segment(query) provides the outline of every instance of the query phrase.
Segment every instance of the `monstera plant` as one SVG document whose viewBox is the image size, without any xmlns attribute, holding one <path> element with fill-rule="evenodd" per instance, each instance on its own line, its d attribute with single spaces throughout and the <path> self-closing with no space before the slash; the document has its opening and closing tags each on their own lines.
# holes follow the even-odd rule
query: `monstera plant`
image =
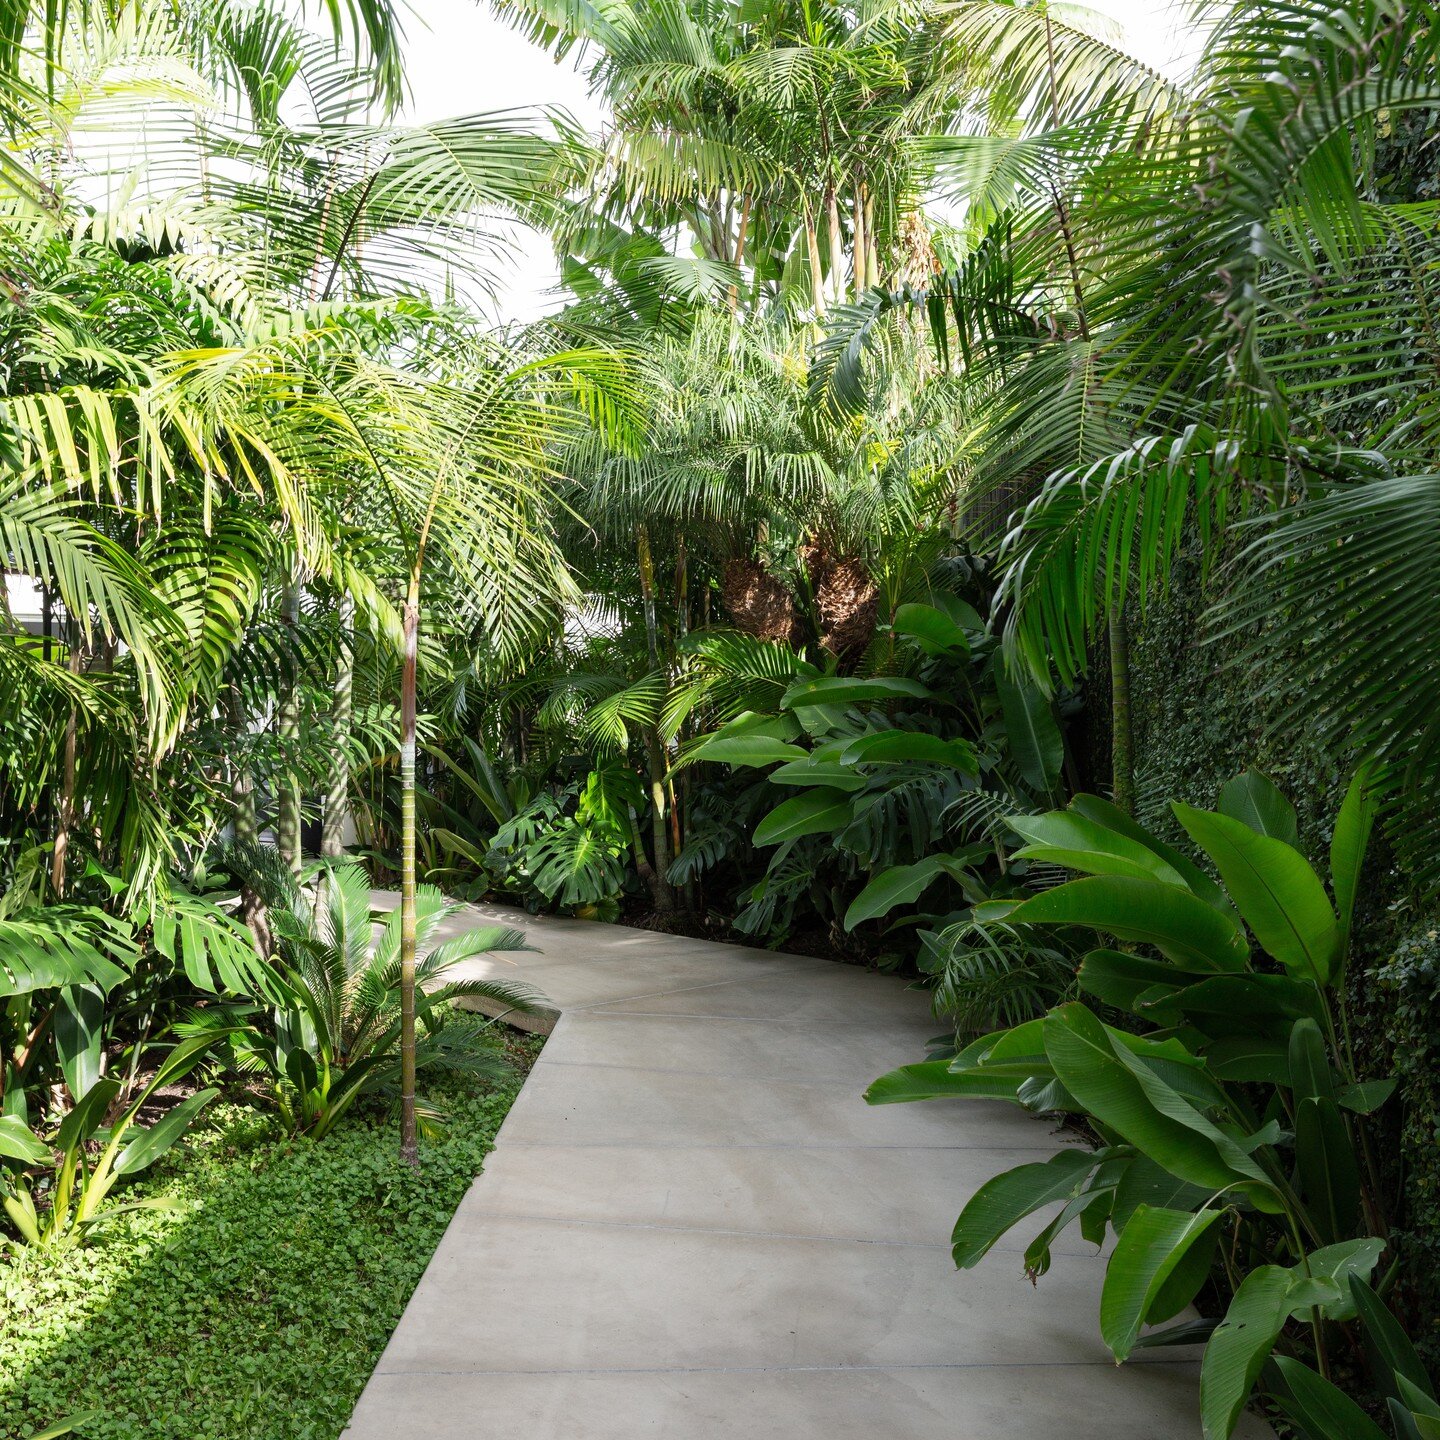
<svg viewBox="0 0 1440 1440">
<path fill-rule="evenodd" d="M 1115 1233 L 1101 1300 L 1101 1335 L 1119 1362 L 1142 1346 L 1205 1340 L 1200 1399 L 1206 1440 L 1226 1440 L 1260 1379 L 1303 1433 L 1322 1439 L 1372 1432 L 1325 1428 L 1352 1403 L 1328 1378 L 1339 1332 L 1364 1304 L 1367 1335 L 1389 1316 L 1368 1286 L 1387 1248 L 1385 1216 L 1361 1125 L 1393 1089 L 1391 1082 L 1357 1074 L 1342 988 L 1352 919 L 1373 813 L 1363 774 L 1352 784 L 1334 824 L 1328 889 L 1300 849 L 1294 809 L 1268 779 L 1249 771 L 1224 787 L 1217 812 L 1174 804 L 1175 818 L 1218 876 L 1096 796 L 1078 795 L 1066 810 L 1010 822 L 1026 843 L 1017 855 L 1079 872 L 1081 877 L 1021 899 L 980 907 L 982 920 L 1092 931 L 1113 942 L 1086 953 L 1077 975 L 1082 999 L 968 1045 L 955 1058 L 907 1066 L 876 1081 L 866 1096 L 874 1104 L 954 1096 L 1006 1099 L 1032 1110 L 1079 1116 L 1099 1143 L 1004 1172 L 981 1187 L 961 1212 L 952 1236 L 956 1265 L 973 1267 L 1010 1228 L 1043 1210 L 1048 1218 L 1025 1254 L 1031 1276 L 1044 1274 L 1056 1236 L 1073 1223 L 1096 1244 Z M 1223 1318 L 1149 1330 L 1182 1314 L 1217 1270 L 1233 1297 Z M 1428 1394 L 1411 1376 L 1393 1408 L 1397 1436 L 1426 1435 Z"/>
</svg>

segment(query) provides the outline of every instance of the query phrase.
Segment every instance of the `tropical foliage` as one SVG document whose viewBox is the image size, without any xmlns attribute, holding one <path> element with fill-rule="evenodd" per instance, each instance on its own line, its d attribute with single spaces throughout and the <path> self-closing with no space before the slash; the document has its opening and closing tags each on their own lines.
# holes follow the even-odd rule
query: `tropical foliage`
<svg viewBox="0 0 1440 1440">
<path fill-rule="evenodd" d="M 8 591 L 0 626 L 0 1195 L 17 1245 L 91 1243 L 127 1189 L 228 1091 L 314 1141 L 389 1106 L 412 1165 L 441 1118 L 417 1099 L 417 1073 L 494 1068 L 487 1013 L 530 1003 L 477 961 L 525 942 L 505 925 L 442 940 L 453 896 L 807 949 L 900 970 L 926 986 L 955 1046 L 877 1082 L 874 1101 L 984 1094 L 1064 1117 L 1094 1143 L 996 1178 L 965 1206 L 954 1240 L 963 1267 L 1028 1214 L 1060 1204 L 1027 1253 L 1037 1277 L 1062 1226 L 1114 1240 L 1100 1326 L 1117 1359 L 1166 1338 L 1205 1339 L 1203 1425 L 1218 1438 L 1257 1395 L 1306 1437 L 1432 1434 L 1439 1418 L 1417 1336 L 1437 1307 L 1433 1142 L 1402 1172 L 1392 1137 L 1428 1136 L 1435 1108 L 1426 981 L 1437 875 L 1434 600 L 1437 220 L 1433 166 L 1440 18 L 1432 5 L 1358 0 L 1197 7 L 1198 60 L 1161 75 L 1098 13 L 1034 0 L 496 2 L 496 13 L 585 75 L 607 118 L 592 136 L 559 117 L 473 116 L 408 127 L 400 23 L 384 0 L 325 7 L 323 34 L 273 0 L 9 8 L 0 52 L 0 540 Z M 516 223 L 552 242 L 566 296 L 551 319 L 495 329 L 480 318 Z M 1254 768 L 1222 789 L 1155 717 L 1176 697 L 1228 767 L 1279 758 L 1291 799 Z"/>
</svg>

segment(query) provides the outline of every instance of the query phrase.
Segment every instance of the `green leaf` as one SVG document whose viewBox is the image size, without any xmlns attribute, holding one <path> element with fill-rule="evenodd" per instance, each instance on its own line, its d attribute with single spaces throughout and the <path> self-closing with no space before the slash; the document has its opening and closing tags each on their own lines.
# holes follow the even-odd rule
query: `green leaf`
<svg viewBox="0 0 1440 1440">
<path fill-rule="evenodd" d="M 765 777 L 768 783 L 799 787 L 827 786 L 832 789 L 853 792 L 864 788 L 867 782 L 864 774 L 835 760 L 817 760 L 811 757 L 781 765 Z"/>
<path fill-rule="evenodd" d="M 1186 830 L 1215 863 L 1232 899 L 1262 947 L 1292 974 L 1322 985 L 1329 981 L 1339 942 L 1336 920 L 1323 886 L 1303 856 L 1285 841 L 1258 833 L 1236 819 L 1203 811 L 1175 802 L 1172 808 Z"/>
<path fill-rule="evenodd" d="M 1092 875 L 1116 875 L 1155 881 L 1184 889 L 1188 888 L 1185 878 L 1155 851 L 1076 812 L 1065 811 L 1036 816 L 1015 816 L 1006 821 L 1011 830 L 1030 843 L 1016 853 L 1019 858 L 1044 860 Z"/>
<path fill-rule="evenodd" d="M 1287 1052 L 1289 1075 L 1287 1082 L 1294 1092 L 1296 1098 L 1334 1098 L 1334 1083 L 1328 1051 L 1318 1023 L 1312 1018 L 1307 1017 L 1296 1021 L 1292 1027 Z"/>
<path fill-rule="evenodd" d="M 1242 1028 L 1274 1036 L 1289 1035 L 1294 1019 L 1324 1015 L 1324 1000 L 1320 991 L 1312 984 L 1285 975 L 1248 973 L 1211 976 L 1187 985 L 1164 1002 L 1195 1021 L 1200 1029 L 1226 1034 Z"/>
<path fill-rule="evenodd" d="M 177 1141 L 198 1114 L 220 1092 L 215 1088 L 210 1088 L 196 1093 L 171 1109 L 154 1125 L 136 1135 L 121 1151 L 115 1161 L 113 1169 L 117 1176 L 139 1172 L 153 1163 Z"/>
<path fill-rule="evenodd" d="M 1358 1160 L 1341 1111 L 1333 1100 L 1308 1097 L 1298 1102 L 1295 1118 L 1295 1150 L 1300 1190 L 1306 1201 L 1316 1231 L 1330 1243 L 1352 1236 L 1359 1222 L 1361 1189 Z"/>
<path fill-rule="evenodd" d="M 1112 1222 L 1117 1233 L 1122 1232 L 1140 1205 L 1192 1212 L 1207 1204 L 1213 1192 L 1210 1188 L 1195 1186 L 1174 1176 L 1144 1155 L 1134 1155 L 1126 1166 L 1118 1182 L 1112 1206 Z"/>
<path fill-rule="evenodd" d="M 1278 1354 L 1273 1363 L 1285 1389 L 1275 1396 L 1285 1414 L 1301 1428 L 1306 1440 L 1388 1440 L 1383 1431 L 1339 1388 L 1296 1359 Z"/>
<path fill-rule="evenodd" d="M 15 1160 L 25 1165 L 41 1165 L 49 1162 L 52 1154 L 50 1147 L 43 1143 L 17 1115 L 0 1116 L 0 1158 Z"/>
<path fill-rule="evenodd" d="M 847 932 L 866 921 L 886 914 L 897 906 L 912 904 L 938 878 L 947 872 L 948 856 L 932 854 L 913 864 L 888 868 L 873 877 L 851 903 L 844 916 L 844 927 Z"/>
<path fill-rule="evenodd" d="M 1342 1087 L 1336 1094 L 1336 1101 L 1343 1107 L 1359 1114 L 1367 1115 L 1372 1113 L 1387 1101 L 1395 1091 L 1398 1082 L 1394 1078 L 1359 1082 Z"/>
<path fill-rule="evenodd" d="M 977 1067 L 960 1072 L 953 1071 L 947 1060 L 921 1062 L 899 1068 L 877 1079 L 865 1092 L 865 1100 L 872 1105 L 947 1098 L 982 1098 L 1015 1099 L 1018 1081 L 1012 1076 L 986 1074 L 984 1067 Z"/>
<path fill-rule="evenodd" d="M 1225 1211 L 1213 1209 L 1191 1212 L 1153 1207 L 1141 1204 L 1127 1221 L 1107 1266 L 1101 1301 L 1101 1336 L 1118 1361 L 1125 1361 L 1166 1285 L 1192 1247 L 1207 1238 Z M 1169 1319 L 1185 1302 L 1156 1319 Z"/>
<path fill-rule="evenodd" d="M 824 677 L 798 681 L 790 686 L 781 702 L 781 708 L 787 711 L 810 706 L 842 705 L 846 706 L 875 704 L 894 699 L 926 699 L 935 698 L 930 690 L 917 682 L 900 677 L 864 679 L 841 677 Z"/>
<path fill-rule="evenodd" d="M 60 991 L 54 1018 L 54 1033 L 57 1052 L 63 1076 L 72 1096 L 82 1096 L 100 1079 L 101 1055 L 104 1026 L 104 998 L 97 986 L 71 986 Z"/>
<path fill-rule="evenodd" d="M 1269 778 L 1252 769 L 1247 769 L 1242 775 L 1226 783 L 1222 788 L 1217 807 L 1220 813 L 1242 824 L 1257 834 L 1274 838 L 1296 849 L 1300 846 L 1295 808 Z"/>
<path fill-rule="evenodd" d="M 1134 840 L 1149 849 L 1183 877 L 1194 894 L 1214 907 L 1229 912 L 1229 904 L 1221 889 L 1209 875 L 1184 854 L 1156 838 L 1110 801 L 1093 795 L 1082 793 L 1072 798 L 1068 810 L 1127 838 Z"/>
<path fill-rule="evenodd" d="M 1318 1306 L 1325 1319 L 1344 1321 L 1355 1317 L 1355 1304 L 1349 1281 L 1355 1276 L 1364 1278 L 1372 1274 L 1387 1242 L 1377 1237 L 1359 1237 L 1323 1247 L 1307 1254 L 1303 1262 L 1292 1267 L 1291 1313 L 1299 1318 Z"/>
<path fill-rule="evenodd" d="M 1399 1398 L 1398 1377 L 1403 1377 L 1433 1399 L 1435 1394 L 1424 1365 L 1399 1323 L 1371 1286 L 1361 1276 L 1352 1275 L 1347 1279 L 1353 1305 L 1362 1325 L 1366 1351 L 1372 1375 L 1378 1387 L 1385 1393 Z"/>
<path fill-rule="evenodd" d="M 1023 1219 L 1049 1204 L 1066 1200 L 1073 1195 L 1082 1179 L 1096 1168 L 1096 1155 L 1084 1150 L 1064 1150 L 1047 1161 L 1018 1166 L 992 1178 L 979 1188 L 963 1208 L 952 1233 L 952 1250 L 957 1268 L 970 1268 L 978 1262 L 1006 1232 Z"/>
<path fill-rule="evenodd" d="M 1239 1181 L 1263 1179 L 1263 1173 L 1184 1098 L 1146 1067 L 1147 1062 L 1114 1043 L 1106 1027 L 1082 1004 L 1072 1003 L 1053 1010 L 1043 1021 L 1045 1050 L 1060 1081 L 1087 1112 L 1179 1179 L 1216 1191 L 1225 1190 Z"/>
<path fill-rule="evenodd" d="M 943 610 L 929 604 L 910 603 L 899 606 L 891 626 L 895 632 L 913 639 L 928 654 L 968 657 L 971 648 L 966 626 Z M 983 624 L 974 610 L 967 605 L 963 607 L 969 630 L 974 633 L 983 630 Z"/>
<path fill-rule="evenodd" d="M 841 755 L 842 763 L 848 765 L 878 763 L 923 763 L 950 766 L 970 775 L 978 774 L 979 767 L 974 747 L 962 739 L 947 740 L 928 733 L 895 729 L 859 737 L 847 745 Z"/>
<path fill-rule="evenodd" d="M 99 1127 L 120 1088 L 119 1082 L 110 1077 L 96 1082 L 77 1102 L 62 1120 L 56 1135 L 56 1147 L 67 1152 L 90 1138 Z"/>
<path fill-rule="evenodd" d="M 1241 1283 L 1226 1314 L 1207 1345 L 1201 1364 L 1201 1415 L 1204 1440 L 1228 1440 L 1289 1315 L 1290 1271 L 1275 1265 L 1263 1265 L 1250 1272 Z"/>
<path fill-rule="evenodd" d="M 1141 996 L 1153 996 L 1157 999 L 1164 989 L 1179 990 L 1187 976 L 1171 963 L 1115 950 L 1099 949 L 1087 953 L 1079 966 L 1078 979 L 1081 989 L 1117 1009 L 1133 1010 Z"/>
<path fill-rule="evenodd" d="M 1274 1039 L 1253 1035 L 1227 1035 L 1205 1047 L 1205 1056 L 1209 1072 L 1220 1080 L 1230 1082 L 1259 1083 L 1289 1086 L 1291 1073 L 1289 1045 Z"/>
<path fill-rule="evenodd" d="M 1044 892 L 1016 907 L 1008 917 L 1012 923 L 1069 924 L 1085 926 L 1121 939 L 1153 944 L 1171 959 L 1200 971 L 1240 971 L 1247 964 L 1248 946 L 1231 919 L 1192 894 L 1166 884 L 1120 876 L 1102 876 L 1076 880 Z"/>
<path fill-rule="evenodd" d="M 814 789 L 783 802 L 761 820 L 754 831 L 753 842 L 759 846 L 772 845 L 814 834 L 830 833 L 839 830 L 851 821 L 850 799 L 842 792 L 827 787 Z"/>
<path fill-rule="evenodd" d="M 690 752 L 690 759 L 727 763 L 733 766 L 763 766 L 779 762 L 805 760 L 809 753 L 802 747 L 771 736 L 755 733 L 716 736 Z"/>
<path fill-rule="evenodd" d="M 997 658 L 995 669 L 995 680 L 1010 749 L 1022 777 L 1036 790 L 1047 793 L 1053 790 L 1059 778 L 1064 759 L 1064 741 L 1049 698 L 1027 678 L 1017 680 Z"/>
<path fill-rule="evenodd" d="M 1378 806 L 1371 792 L 1372 776 L 1368 767 L 1361 767 L 1353 777 L 1337 817 L 1330 849 L 1331 881 L 1338 911 L 1342 937 L 1348 937 L 1353 918 L 1355 900 L 1368 843 Z"/>
<path fill-rule="evenodd" d="M 91 1409 L 73 1413 L 27 1436 L 24 1440 L 59 1440 L 63 1437 L 72 1435 L 82 1426 L 101 1419 L 105 1412 L 95 1409 Z"/>
</svg>

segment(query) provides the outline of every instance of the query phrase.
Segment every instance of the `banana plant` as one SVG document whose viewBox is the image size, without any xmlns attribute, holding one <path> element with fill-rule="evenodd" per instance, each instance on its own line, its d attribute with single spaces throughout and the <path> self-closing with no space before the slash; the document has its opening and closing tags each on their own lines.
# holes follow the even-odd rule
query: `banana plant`
<svg viewBox="0 0 1440 1440">
<path fill-rule="evenodd" d="M 86 1091 L 49 1136 L 42 1139 L 13 1115 L 0 1122 L 0 1204 L 23 1241 L 35 1246 L 69 1245 L 83 1241 L 98 1222 L 138 1208 L 155 1208 L 165 1202 L 153 1198 L 123 1205 L 107 1204 L 118 1182 L 148 1168 L 175 1144 L 219 1091 L 211 1086 L 191 1094 L 148 1127 L 137 1124 L 141 1112 L 161 1089 L 186 1077 L 198 1065 L 221 1032 L 213 1031 L 184 1039 L 166 1054 L 148 1082 L 117 1116 L 106 1121 L 122 1089 L 119 1079 L 100 1078 Z"/>
<path fill-rule="evenodd" d="M 1293 1357 L 1277 1355 L 1262 1374 L 1263 1390 L 1304 1440 L 1392 1440 L 1436 1440 L 1440 1435 L 1440 1402 L 1423 1361 L 1379 1295 L 1363 1281 L 1353 1276 L 1349 1283 L 1372 1385 L 1383 1401 L 1391 1429 L 1387 1431 L 1336 1384 Z"/>
<path fill-rule="evenodd" d="M 1058 1203 L 1025 1255 L 1032 1276 L 1044 1274 L 1056 1236 L 1073 1222 L 1096 1244 L 1115 1232 L 1101 1303 L 1101 1335 L 1119 1362 L 1143 1345 L 1208 1338 L 1200 1380 L 1205 1440 L 1228 1438 L 1273 1352 L 1310 1353 L 1326 1379 L 1334 1329 L 1357 1315 L 1351 1281 L 1370 1279 L 1386 1248 L 1386 1223 L 1360 1125 L 1389 1096 L 1393 1082 L 1357 1075 L 1340 983 L 1374 809 L 1365 773 L 1355 777 L 1333 827 L 1329 890 L 1300 849 L 1294 808 L 1268 779 L 1252 771 L 1225 785 L 1215 812 L 1174 804 L 1175 816 L 1219 878 L 1097 796 L 1078 795 L 1065 811 L 1011 818 L 1010 827 L 1028 842 L 1016 856 L 1077 870 L 1081 877 L 1039 893 L 976 907 L 977 918 L 1005 924 L 1094 931 L 1119 943 L 1086 953 L 1077 973 L 1082 999 L 971 1043 L 954 1058 L 904 1067 L 874 1082 L 866 1097 L 874 1104 L 947 1097 L 1006 1099 L 1034 1111 L 1081 1116 L 1100 1142 L 1094 1151 L 1070 1149 L 995 1177 L 972 1197 L 954 1226 L 953 1253 L 958 1267 L 974 1266 L 1013 1225 Z M 1182 1313 L 1218 1266 L 1234 1296 L 1220 1320 L 1146 1333 Z M 1110 1024 L 1097 1011 L 1125 1016 L 1125 1024 Z"/>
</svg>

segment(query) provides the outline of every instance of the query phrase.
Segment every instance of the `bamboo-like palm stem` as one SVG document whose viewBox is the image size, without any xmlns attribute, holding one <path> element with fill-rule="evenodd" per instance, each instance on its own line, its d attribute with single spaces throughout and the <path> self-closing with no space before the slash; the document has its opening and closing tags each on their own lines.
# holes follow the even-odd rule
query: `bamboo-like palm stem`
<svg viewBox="0 0 1440 1440">
<path fill-rule="evenodd" d="M 418 630 L 419 624 L 421 561 L 418 557 L 412 566 L 403 613 L 403 646 L 401 688 L 401 867 L 400 1044 L 401 1157 L 408 1165 L 419 1168 L 416 1096 L 416 949 L 417 945 L 415 800 Z"/>
</svg>

